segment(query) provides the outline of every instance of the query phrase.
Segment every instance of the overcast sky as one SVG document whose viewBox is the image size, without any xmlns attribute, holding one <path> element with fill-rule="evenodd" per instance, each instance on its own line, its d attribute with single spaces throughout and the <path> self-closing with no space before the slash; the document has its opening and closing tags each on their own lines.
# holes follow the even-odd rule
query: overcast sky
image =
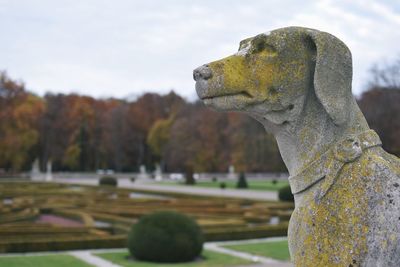
<svg viewBox="0 0 400 267">
<path fill-rule="evenodd" d="M 47 91 L 67 93 L 74 92 L 100 97 L 122 97 L 139 95 L 147 91 L 166 93 L 172 89 L 189 99 L 196 99 L 192 70 L 197 66 L 234 53 L 237 49 L 240 40 L 260 33 L 286 26 L 304 26 L 330 32 L 344 41 L 352 50 L 354 70 L 353 91 L 358 95 L 365 87 L 369 69 L 374 62 L 390 61 L 400 54 L 400 4 L 396 1 L 369 0 L 343 1 L 250 0 L 205 0 L 199 1 L 177 0 L 115 0 L 111 1 L 91 0 L 0 0 L 0 70 L 6 70 L 11 77 L 23 80 L 28 89 L 42 95 Z"/>
</svg>

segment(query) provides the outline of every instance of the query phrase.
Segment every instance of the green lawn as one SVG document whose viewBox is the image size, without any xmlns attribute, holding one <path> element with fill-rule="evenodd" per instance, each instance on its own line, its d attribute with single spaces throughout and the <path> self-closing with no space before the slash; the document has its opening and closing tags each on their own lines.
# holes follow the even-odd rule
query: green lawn
<svg viewBox="0 0 400 267">
<path fill-rule="evenodd" d="M 94 267 L 74 257 L 69 255 L 58 254 L 56 255 L 32 256 L 20 256 L 0 257 L 0 267 L 72 267 L 70 266 L 77 267 Z"/>
<path fill-rule="evenodd" d="M 164 266 L 173 267 L 214 267 L 231 266 L 240 265 L 251 264 L 251 262 L 246 260 L 222 254 L 204 250 L 202 256 L 205 258 L 196 262 L 187 263 L 171 264 L 160 264 L 145 262 L 136 261 L 128 259 L 129 253 L 125 252 L 102 253 L 94 254 L 114 263 L 122 266 L 129 267 L 160 267 Z"/>
<path fill-rule="evenodd" d="M 278 191 L 281 188 L 288 185 L 288 181 L 279 181 L 278 180 L 276 184 L 271 183 L 273 182 L 269 180 L 249 180 L 251 181 L 247 181 L 249 186 L 249 189 L 254 190 L 274 191 Z M 197 187 L 201 187 L 218 188 L 220 187 L 220 183 L 224 182 L 226 184 L 226 188 L 228 188 L 235 189 L 236 187 L 237 181 L 233 180 L 222 180 L 222 179 L 215 182 L 211 181 L 199 181 L 194 185 Z M 182 182 L 176 183 L 178 182 L 162 181 L 164 182 L 159 182 L 160 184 L 167 185 L 180 185 L 184 186 L 186 185 Z M 246 190 L 244 189 L 239 189 L 242 190 Z"/>
<path fill-rule="evenodd" d="M 290 260 L 290 257 L 288 248 L 288 244 L 287 239 L 283 241 L 274 241 L 258 243 L 251 244 L 229 245 L 223 246 L 225 247 L 234 250 L 245 252 L 256 255 L 261 256 L 272 258 L 279 260 L 286 260 L 286 261 Z"/>
</svg>

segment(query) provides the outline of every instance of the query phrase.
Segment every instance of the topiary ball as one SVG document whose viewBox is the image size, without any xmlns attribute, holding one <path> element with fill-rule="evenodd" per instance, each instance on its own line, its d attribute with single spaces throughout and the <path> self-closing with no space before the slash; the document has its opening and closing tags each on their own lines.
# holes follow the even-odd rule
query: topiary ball
<svg viewBox="0 0 400 267">
<path fill-rule="evenodd" d="M 294 197 L 292 193 L 289 185 L 281 188 L 280 187 L 278 194 L 279 200 L 284 201 L 289 201 L 294 202 Z"/>
<path fill-rule="evenodd" d="M 99 181 L 99 185 L 102 185 L 115 186 L 113 187 L 117 186 L 118 182 L 116 178 L 111 176 L 104 176 L 102 177 L 101 177 Z"/>
<path fill-rule="evenodd" d="M 184 262 L 191 261 L 198 257 L 202 251 L 204 239 L 201 229 L 195 221 L 189 217 L 183 214 L 171 211 L 162 211 L 143 216 L 132 228 L 128 236 L 128 248 L 132 256 L 139 260 L 154 262 Z"/>
<path fill-rule="evenodd" d="M 244 172 L 241 172 L 239 176 L 239 177 L 236 187 L 240 189 L 243 189 L 248 188 L 248 185 Z"/>
</svg>

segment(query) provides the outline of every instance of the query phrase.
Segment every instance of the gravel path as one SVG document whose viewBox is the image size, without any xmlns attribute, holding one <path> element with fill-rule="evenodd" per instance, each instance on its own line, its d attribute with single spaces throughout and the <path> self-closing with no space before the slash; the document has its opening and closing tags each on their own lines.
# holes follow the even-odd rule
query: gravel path
<svg viewBox="0 0 400 267">
<path fill-rule="evenodd" d="M 129 188 L 141 190 L 152 190 L 164 192 L 168 192 L 187 193 L 195 195 L 218 196 L 238 198 L 242 198 L 258 200 L 278 200 L 277 192 L 269 191 L 243 190 L 231 189 L 209 188 L 197 187 L 193 186 L 169 185 L 161 185 L 149 182 L 136 181 L 133 183 L 128 179 L 118 179 L 118 187 L 125 188 Z M 57 178 L 52 181 L 56 182 L 73 184 L 94 185 L 98 184 L 98 179 L 79 179 L 71 178 L 65 179 L 61 178 Z"/>
<path fill-rule="evenodd" d="M 270 258 L 259 256 L 244 252 L 240 252 L 230 249 L 221 246 L 229 245 L 233 245 L 250 244 L 268 242 L 287 240 L 286 237 L 271 237 L 269 238 L 264 238 L 247 240 L 227 241 L 208 242 L 205 244 L 205 248 L 221 253 L 249 260 L 254 262 L 256 264 L 243 266 L 237 266 L 240 267 L 294 267 L 290 262 L 286 262 L 277 260 Z"/>
<path fill-rule="evenodd" d="M 67 253 L 87 263 L 97 267 L 122 267 L 109 261 L 103 259 L 93 254 L 89 251 L 74 251 Z"/>
<path fill-rule="evenodd" d="M 279 261 L 274 259 L 258 256 L 243 252 L 241 252 L 221 247 L 215 244 L 206 244 L 205 247 L 206 249 L 220 253 L 225 254 L 236 257 L 245 259 L 257 263 L 259 263 L 264 264 L 260 266 L 279 267 L 288 267 L 292 266 L 290 263 L 284 262 Z"/>
</svg>

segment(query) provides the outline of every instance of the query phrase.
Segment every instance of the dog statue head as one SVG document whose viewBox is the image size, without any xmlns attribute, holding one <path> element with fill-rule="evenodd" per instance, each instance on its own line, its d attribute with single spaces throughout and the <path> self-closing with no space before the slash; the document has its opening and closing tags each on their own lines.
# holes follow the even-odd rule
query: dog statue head
<svg viewBox="0 0 400 267">
<path fill-rule="evenodd" d="M 238 52 L 228 57 L 202 66 L 194 70 L 194 78 L 196 82 L 196 92 L 206 105 L 219 110 L 245 112 L 259 120 L 266 120 L 278 127 L 286 123 L 296 121 L 301 114 L 306 97 L 311 89 L 325 111 L 336 125 L 344 124 L 348 117 L 349 109 L 346 108 L 352 100 L 351 86 L 352 78 L 352 66 L 351 53 L 344 43 L 334 36 L 324 32 L 300 27 L 288 27 L 261 34 L 241 41 Z"/>
</svg>

